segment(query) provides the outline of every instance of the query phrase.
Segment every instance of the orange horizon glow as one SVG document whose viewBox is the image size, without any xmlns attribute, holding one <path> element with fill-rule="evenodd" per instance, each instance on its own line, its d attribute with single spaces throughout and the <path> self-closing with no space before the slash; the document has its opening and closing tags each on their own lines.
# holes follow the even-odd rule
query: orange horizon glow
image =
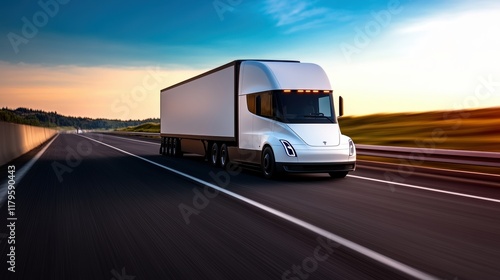
<svg viewBox="0 0 500 280">
<path fill-rule="evenodd" d="M 159 118 L 159 102 L 160 90 L 165 87 L 188 78 L 199 72 L 192 70 L 171 71 L 149 67 L 125 67 L 121 68 L 107 67 L 56 66 L 50 67 L 35 65 L 0 63 L 0 73 L 3 73 L 0 79 L 0 106 L 12 109 L 23 107 L 38 110 L 56 112 L 62 115 L 78 117 L 117 119 L 127 120 L 134 119 Z"/>
</svg>

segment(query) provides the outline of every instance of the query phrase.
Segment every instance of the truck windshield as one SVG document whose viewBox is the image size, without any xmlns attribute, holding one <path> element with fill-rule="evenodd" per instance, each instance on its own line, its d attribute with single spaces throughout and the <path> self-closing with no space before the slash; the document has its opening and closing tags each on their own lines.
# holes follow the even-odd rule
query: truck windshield
<svg viewBox="0 0 500 280">
<path fill-rule="evenodd" d="M 277 91 L 279 90 L 273 92 L 274 101 L 273 103 L 275 118 L 280 121 L 287 123 L 336 123 L 333 106 L 331 91 L 306 90 Z"/>
</svg>

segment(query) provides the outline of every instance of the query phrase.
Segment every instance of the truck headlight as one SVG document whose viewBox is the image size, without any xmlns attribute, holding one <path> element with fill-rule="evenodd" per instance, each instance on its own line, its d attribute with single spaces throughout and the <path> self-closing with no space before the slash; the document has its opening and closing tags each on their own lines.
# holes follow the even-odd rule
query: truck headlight
<svg viewBox="0 0 500 280">
<path fill-rule="evenodd" d="M 349 156 L 353 156 L 355 152 L 355 147 L 353 142 L 350 138 L 349 141 Z"/>
<path fill-rule="evenodd" d="M 290 157 L 296 157 L 296 153 L 293 147 L 288 141 L 284 140 L 280 140 L 285 150 L 286 154 Z"/>
</svg>

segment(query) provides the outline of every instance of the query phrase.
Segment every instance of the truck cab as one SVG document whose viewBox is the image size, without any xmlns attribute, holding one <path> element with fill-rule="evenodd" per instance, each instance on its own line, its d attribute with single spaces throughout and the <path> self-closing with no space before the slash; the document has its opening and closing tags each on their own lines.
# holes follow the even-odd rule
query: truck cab
<svg viewBox="0 0 500 280">
<path fill-rule="evenodd" d="M 260 164 L 264 176 L 271 177 L 280 172 L 298 173 L 315 172 L 323 172 L 328 173 L 333 177 L 343 177 L 350 171 L 355 170 L 356 153 L 353 141 L 348 137 L 341 134 L 334 108 L 333 93 L 327 75 L 317 64 L 288 62 L 245 61 L 240 65 L 239 94 L 239 144 L 238 149 L 229 149 L 229 155 L 240 161 Z"/>
</svg>

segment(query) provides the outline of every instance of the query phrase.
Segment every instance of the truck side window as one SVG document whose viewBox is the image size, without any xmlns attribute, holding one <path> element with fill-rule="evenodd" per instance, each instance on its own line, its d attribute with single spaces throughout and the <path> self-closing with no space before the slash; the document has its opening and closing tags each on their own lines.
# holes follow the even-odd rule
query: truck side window
<svg viewBox="0 0 500 280">
<path fill-rule="evenodd" d="M 247 98 L 247 106 L 250 113 L 256 114 L 256 96 L 254 94 L 250 94 L 246 96 Z"/>
<path fill-rule="evenodd" d="M 247 95 L 247 103 L 248 109 L 251 113 L 264 117 L 272 118 L 273 116 L 273 102 L 272 93 L 270 92 L 263 92 L 265 93 L 261 93 L 251 94 Z"/>
<path fill-rule="evenodd" d="M 272 103 L 272 94 L 269 92 L 259 95 L 259 96 L 261 99 L 261 114 L 258 114 L 261 116 L 271 118 L 273 117 L 273 113 L 272 108 L 273 108 Z"/>
</svg>

